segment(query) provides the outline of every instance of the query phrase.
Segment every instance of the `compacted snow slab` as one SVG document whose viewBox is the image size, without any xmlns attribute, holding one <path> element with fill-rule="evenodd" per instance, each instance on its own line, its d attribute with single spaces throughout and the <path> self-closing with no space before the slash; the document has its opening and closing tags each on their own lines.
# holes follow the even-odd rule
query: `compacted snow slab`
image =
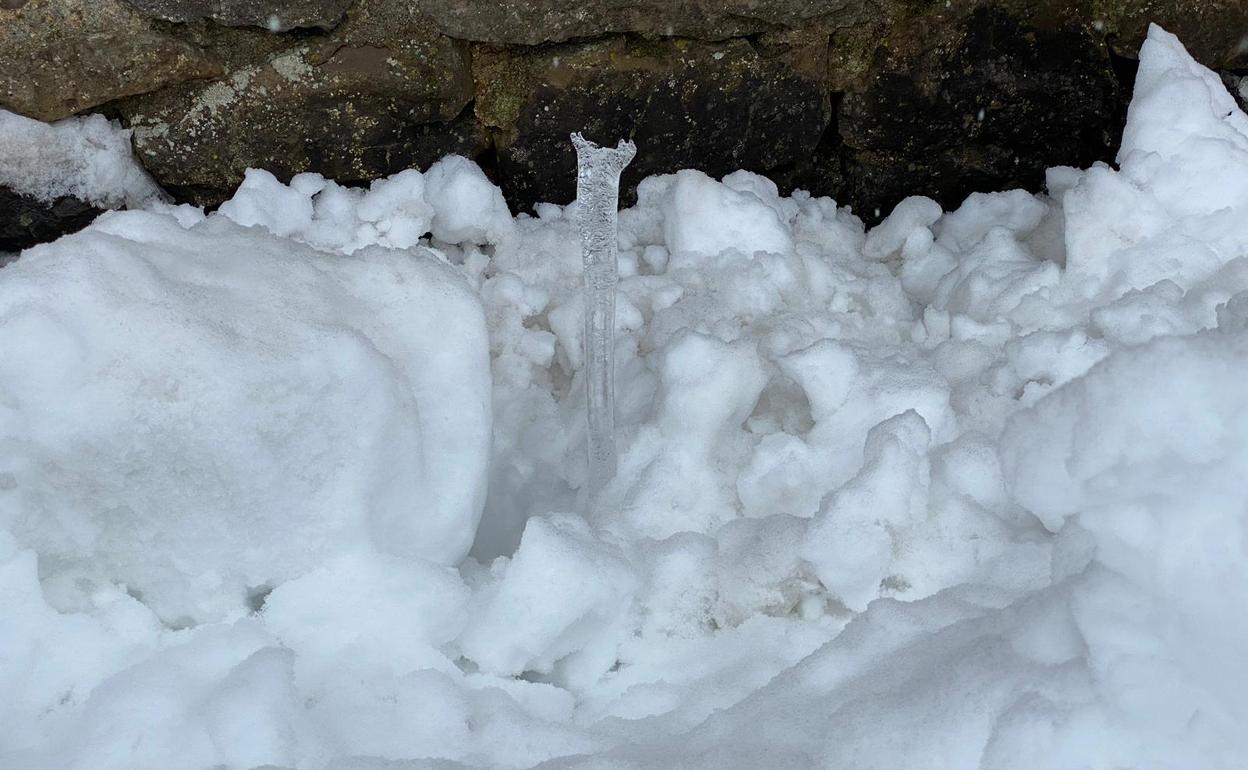
<svg viewBox="0 0 1248 770">
<path fill-rule="evenodd" d="M 350 256 L 325 253 L 216 216 L 184 228 L 172 213 L 111 213 L 87 231 L 29 250 L 3 272 L 0 305 L 0 524 L 40 554 L 44 577 L 71 570 L 124 584 L 170 624 L 219 620 L 244 607 L 249 596 L 319 566 L 328 554 L 367 549 L 454 565 L 468 552 L 480 514 L 490 442 L 490 388 L 485 325 L 480 303 L 460 277 L 430 253 L 367 249 Z"/>
</svg>

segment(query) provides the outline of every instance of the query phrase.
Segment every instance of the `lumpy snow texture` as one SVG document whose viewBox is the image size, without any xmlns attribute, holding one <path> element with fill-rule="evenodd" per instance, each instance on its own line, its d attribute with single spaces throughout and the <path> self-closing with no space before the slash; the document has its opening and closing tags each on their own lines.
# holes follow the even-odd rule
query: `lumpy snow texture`
<svg viewBox="0 0 1248 770">
<path fill-rule="evenodd" d="M 584 306 L 576 209 L 548 204 L 513 220 L 478 168 L 460 157 L 351 190 L 310 174 L 284 183 L 256 170 L 217 215 L 161 205 L 104 218 L 80 234 L 29 251 L 0 273 L 0 757 L 0 766 L 25 770 L 250 767 L 351 770 L 438 768 L 1148 768 L 1230 770 L 1248 763 L 1248 619 L 1248 390 L 1248 118 L 1174 37 L 1154 27 L 1140 55 L 1139 81 L 1117 166 L 1050 169 L 1046 193 L 973 194 L 954 212 L 912 197 L 869 233 L 850 211 L 741 171 L 717 181 L 693 170 L 647 179 L 620 220 L 615 348 L 619 474 L 595 496 L 586 489 Z"/>
</svg>

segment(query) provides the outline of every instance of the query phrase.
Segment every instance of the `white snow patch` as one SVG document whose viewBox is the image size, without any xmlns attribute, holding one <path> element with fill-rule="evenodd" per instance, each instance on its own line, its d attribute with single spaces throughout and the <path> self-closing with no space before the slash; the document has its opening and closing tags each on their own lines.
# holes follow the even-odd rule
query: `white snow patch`
<svg viewBox="0 0 1248 770">
<path fill-rule="evenodd" d="M 131 155 L 130 131 L 99 115 L 69 118 L 53 124 L 47 124 L 0 109 L 0 185 L 42 201 L 50 202 L 62 197 L 71 196 L 103 208 L 138 207 L 161 196 L 161 191 Z"/>
<path fill-rule="evenodd" d="M 186 229 L 168 213 L 113 213 L 84 232 L 30 250 L 5 270 L 0 304 L 0 471 L 10 483 L 0 497 L 0 524 L 42 555 L 44 576 L 75 568 L 128 586 L 169 623 L 216 621 L 243 607 L 248 588 L 276 585 L 307 571 L 339 550 L 367 549 L 455 565 L 469 549 L 483 502 L 490 420 L 486 333 L 479 303 L 462 280 L 432 254 L 368 248 L 351 257 L 325 254 L 213 216 Z"/>
</svg>

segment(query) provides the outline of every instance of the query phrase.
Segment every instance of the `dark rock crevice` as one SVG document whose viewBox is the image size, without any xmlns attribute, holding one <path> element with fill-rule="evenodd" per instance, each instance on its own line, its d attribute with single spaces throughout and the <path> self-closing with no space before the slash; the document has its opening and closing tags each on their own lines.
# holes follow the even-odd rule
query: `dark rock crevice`
<svg viewBox="0 0 1248 770">
<path fill-rule="evenodd" d="M 65 197 L 49 202 L 40 200 L 0 187 L 0 264 L 4 262 L 3 253 L 16 253 L 40 243 L 52 241 L 66 233 L 77 231 L 91 223 L 102 211 L 94 206 L 71 197 Z"/>
<path fill-rule="evenodd" d="M 910 70 L 885 66 L 871 89 L 847 95 L 840 115 L 841 135 L 847 145 L 846 198 L 872 219 L 877 208 L 885 213 L 902 197 L 916 192 L 932 196 L 948 208 L 972 192 L 1018 187 L 1040 190 L 1045 169 L 1054 165 L 1084 165 L 1113 158 L 1127 101 L 1101 42 L 1080 22 L 1064 21 L 1051 28 L 1028 27 L 1023 20 L 995 8 L 980 7 L 960 24 L 953 44 L 931 46 L 908 61 Z"/>
</svg>

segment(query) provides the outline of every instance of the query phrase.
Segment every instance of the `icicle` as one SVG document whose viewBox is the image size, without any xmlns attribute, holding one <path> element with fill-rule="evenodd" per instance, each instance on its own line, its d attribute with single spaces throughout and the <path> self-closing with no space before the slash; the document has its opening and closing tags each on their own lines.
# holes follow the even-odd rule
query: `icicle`
<svg viewBox="0 0 1248 770">
<path fill-rule="evenodd" d="M 585 371 L 587 390 L 589 477 L 588 484 L 590 494 L 596 494 L 614 477 L 617 467 L 614 427 L 613 363 L 616 288 L 618 281 L 617 249 L 618 225 L 617 211 L 620 174 L 636 154 L 635 144 L 621 140 L 616 148 L 602 148 L 575 133 L 570 135 L 578 156 L 577 195 L 585 281 L 586 324 L 585 343 Z"/>
</svg>

